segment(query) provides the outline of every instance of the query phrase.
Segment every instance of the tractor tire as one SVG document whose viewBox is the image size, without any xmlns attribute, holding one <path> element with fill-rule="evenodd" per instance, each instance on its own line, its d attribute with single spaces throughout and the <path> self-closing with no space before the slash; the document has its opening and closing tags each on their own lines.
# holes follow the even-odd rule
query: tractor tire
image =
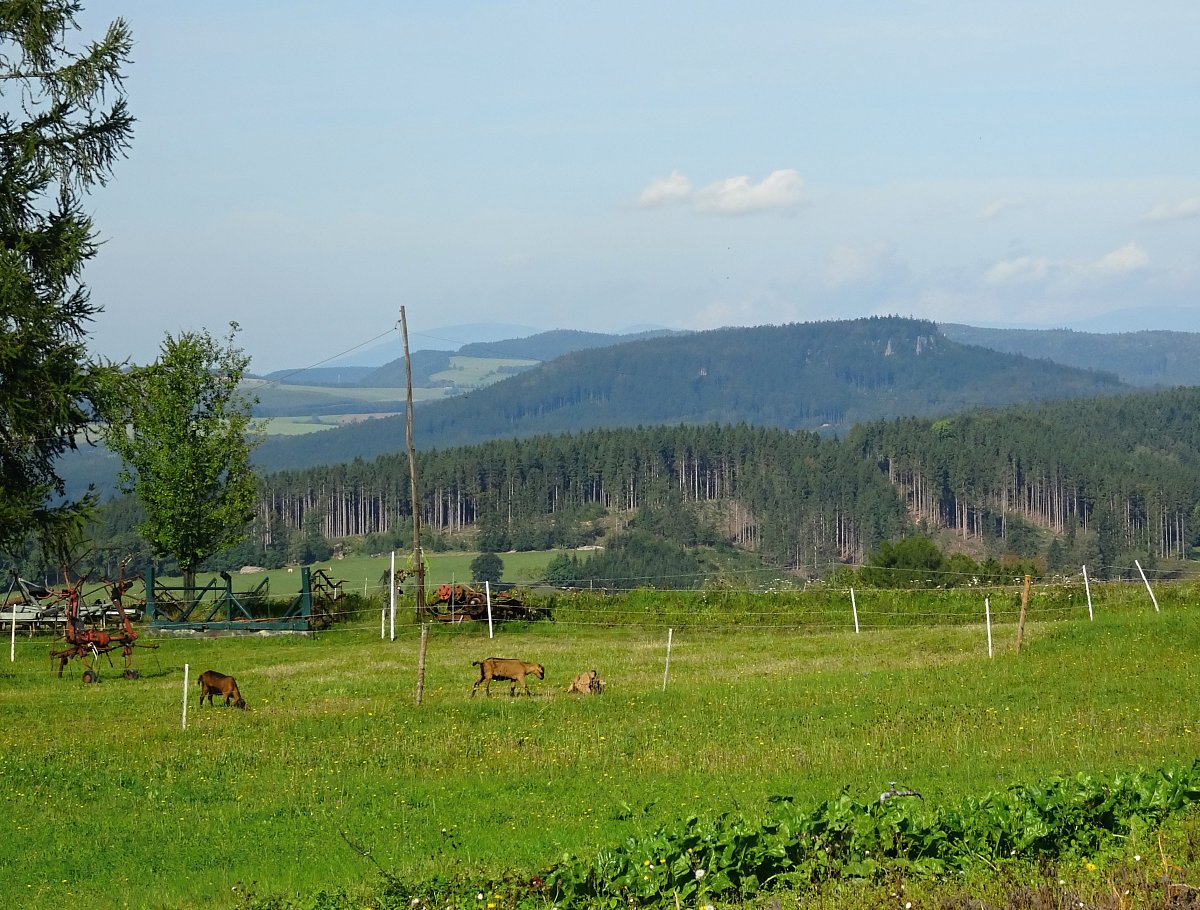
<svg viewBox="0 0 1200 910">
<path fill-rule="evenodd" d="M 94 670 L 90 669 L 84 669 L 82 676 L 82 682 L 85 684 L 91 684 L 97 681 L 98 677 Z"/>
<path fill-rule="evenodd" d="M 124 678 L 128 680 L 135 680 L 139 678 L 140 674 L 138 670 L 133 668 L 126 668 L 124 671 Z"/>
</svg>

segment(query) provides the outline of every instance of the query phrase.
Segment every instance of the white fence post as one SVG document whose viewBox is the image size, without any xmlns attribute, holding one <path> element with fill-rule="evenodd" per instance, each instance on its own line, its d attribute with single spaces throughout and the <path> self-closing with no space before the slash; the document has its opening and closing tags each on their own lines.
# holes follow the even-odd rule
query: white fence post
<svg viewBox="0 0 1200 910">
<path fill-rule="evenodd" d="M 990 598 L 985 596 L 985 618 L 987 633 L 988 654 L 991 659 L 993 656 L 993 647 L 992 628 L 990 612 Z"/>
<path fill-rule="evenodd" d="M 663 692 L 667 687 L 672 646 L 673 632 L 673 628 L 669 628 L 663 680 Z"/>
<path fill-rule="evenodd" d="M 389 582 L 390 604 L 390 640 L 395 641 L 395 614 L 396 610 L 395 595 L 396 586 L 395 575 L 395 553 L 393 549 L 391 552 L 391 562 Z"/>
<path fill-rule="evenodd" d="M 10 655 L 10 662 L 15 662 L 15 642 L 16 620 L 16 604 L 11 602 L 11 595 L 16 585 L 17 577 L 14 571 L 10 587 L 5 598 L 5 604 L 10 608 L 12 621 Z"/>
<path fill-rule="evenodd" d="M 1160 612 L 1158 603 L 1156 597 L 1138 560 L 1135 560 L 1135 566 L 1137 567 L 1143 581 L 1153 603 L 1156 613 Z"/>
<path fill-rule="evenodd" d="M 184 671 L 183 686 L 182 711 L 182 729 L 186 732 L 187 722 L 188 689 L 189 677 L 189 665 L 185 663 Z"/>
<path fill-rule="evenodd" d="M 490 594 L 490 582 L 485 580 L 485 595 L 488 621 L 489 639 L 493 638 L 493 623 L 492 608 Z"/>
<path fill-rule="evenodd" d="M 860 627 L 856 604 L 854 588 L 850 588 L 850 594 L 856 635 L 860 633 Z"/>
<path fill-rule="evenodd" d="M 1087 572 L 1086 565 L 1082 565 L 1082 570 L 1086 593 L 1089 616 L 1089 620 L 1094 621 L 1093 607 L 1089 580 Z"/>
</svg>

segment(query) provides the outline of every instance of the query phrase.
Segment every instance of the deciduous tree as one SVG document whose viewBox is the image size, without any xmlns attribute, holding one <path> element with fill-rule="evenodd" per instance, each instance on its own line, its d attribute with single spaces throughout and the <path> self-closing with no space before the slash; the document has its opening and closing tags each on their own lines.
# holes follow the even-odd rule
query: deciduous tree
<svg viewBox="0 0 1200 910">
<path fill-rule="evenodd" d="M 470 564 L 470 569 L 473 581 L 478 583 L 489 582 L 494 585 L 500 583 L 503 570 L 503 561 L 499 555 L 493 552 L 485 552 L 478 555 Z"/>
<path fill-rule="evenodd" d="M 260 427 L 251 419 L 251 402 L 238 388 L 250 358 L 233 343 L 239 326 L 233 322 L 223 344 L 205 331 L 166 335 L 157 363 L 134 371 L 122 382 L 123 394 L 112 396 L 117 405 L 111 412 L 105 440 L 125 463 L 120 476 L 124 488 L 139 497 L 147 516 L 138 529 L 159 556 L 174 556 L 183 574 L 188 592 L 194 589 L 196 569 L 205 558 L 239 542 L 254 514 L 258 483 L 250 463 L 250 453 L 261 437 Z"/>
</svg>

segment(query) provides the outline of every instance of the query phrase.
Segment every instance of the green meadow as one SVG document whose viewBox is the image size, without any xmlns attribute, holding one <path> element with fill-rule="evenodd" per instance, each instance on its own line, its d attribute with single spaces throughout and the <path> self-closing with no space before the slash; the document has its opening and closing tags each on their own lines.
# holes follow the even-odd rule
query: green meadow
<svg viewBox="0 0 1200 910">
<path fill-rule="evenodd" d="M 13 907 L 377 907 L 380 882 L 528 881 L 567 857 L 585 858 L 693 815 L 711 819 L 731 810 L 756 818 L 776 796 L 811 805 L 843 791 L 870 803 L 893 782 L 920 790 L 927 805 L 960 800 L 1055 775 L 1184 766 L 1200 757 L 1200 618 L 1194 585 L 1159 590 L 1160 613 L 1134 587 L 1099 591 L 1093 622 L 1075 600 L 1071 611 L 1034 604 L 1019 654 L 1010 597 L 997 617 L 991 658 L 982 619 L 937 623 L 947 604 L 924 610 L 924 594 L 907 594 L 908 621 L 883 624 L 860 592 L 860 633 L 837 601 L 838 622 L 756 624 L 746 612 L 723 618 L 723 606 L 665 594 L 630 597 L 627 610 L 602 614 L 592 600 L 560 599 L 555 622 L 500 626 L 491 640 L 484 624 L 430 627 L 421 705 L 416 704 L 419 631 L 403 622 L 394 641 L 380 638 L 377 601 L 354 620 L 312 637 L 160 639 L 137 651 L 138 680 L 102 663 L 100 683 L 81 685 L 77 662 L 59 680 L 46 658 L 53 639 L 17 637 L 16 660 L 0 667 L 0 775 L 5 783 L 0 819 L 0 889 Z M 494 654 L 543 663 L 547 677 L 530 681 L 533 697 L 509 698 L 504 682 L 473 698 L 474 661 Z M 237 677 L 250 710 L 197 707 L 195 677 L 210 667 Z M 565 693 L 574 673 L 598 668 L 607 686 L 599 698 Z M 1155 852 L 1149 832 L 1128 851 Z M 331 903 L 328 894 L 351 895 L 352 903 Z"/>
<path fill-rule="evenodd" d="M 265 418 L 261 422 L 267 435 L 286 436 L 304 435 L 336 428 L 341 425 L 341 421 L 335 416 L 312 416 L 310 417 L 281 417 Z"/>
<path fill-rule="evenodd" d="M 375 555 L 354 555 L 313 564 L 310 568 L 314 574 L 319 570 L 334 582 L 340 582 L 342 592 L 381 598 L 387 593 L 386 573 L 391 569 L 391 554 Z M 471 583 L 471 563 L 479 553 L 455 551 L 437 553 L 426 551 L 426 586 L 431 590 L 444 583 Z M 234 593 L 249 593 L 267 580 L 270 596 L 281 599 L 295 596 L 300 592 L 301 578 L 299 570 L 293 567 L 245 574 L 231 572 Z M 498 553 L 503 563 L 502 579 L 509 584 L 528 586 L 540 581 L 550 560 L 556 555 L 556 551 Z M 202 587 L 215 580 L 220 585 L 219 573 L 197 573 L 197 583 Z M 396 552 L 395 566 L 398 572 L 407 566 L 410 552 Z M 164 584 L 177 585 L 182 583 L 181 577 L 165 576 L 160 579 Z M 401 583 L 407 589 L 412 589 L 412 580 Z M 142 589 L 139 584 L 133 593 L 138 596 Z"/>
<path fill-rule="evenodd" d="M 435 381 L 452 383 L 456 387 L 462 389 L 474 389 L 490 384 L 518 372 L 537 366 L 540 361 L 534 360 L 474 357 L 455 355 L 450 358 L 450 367 L 446 370 L 433 374 L 431 378 Z"/>
</svg>

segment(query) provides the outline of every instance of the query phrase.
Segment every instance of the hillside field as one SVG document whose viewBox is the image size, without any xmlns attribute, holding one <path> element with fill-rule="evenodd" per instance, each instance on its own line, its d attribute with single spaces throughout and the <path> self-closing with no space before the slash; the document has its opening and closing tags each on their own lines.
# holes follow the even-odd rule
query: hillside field
<svg viewBox="0 0 1200 910">
<path fill-rule="evenodd" d="M 136 655 L 142 678 L 128 681 L 104 663 L 99 684 L 82 686 L 76 663 L 61 680 L 48 671 L 49 638 L 17 638 L 15 660 L 0 667 L 0 844 L 0 891 L 27 908 L 379 907 L 377 863 L 398 881 L 431 883 L 452 876 L 529 881 L 568 854 L 582 858 L 693 814 L 708 818 L 733 809 L 757 817 L 775 795 L 808 805 L 846 792 L 869 804 L 894 781 L 919 789 L 930 806 L 1052 776 L 1185 766 L 1199 757 L 1200 619 L 1194 583 L 1160 588 L 1158 613 L 1135 587 L 1097 590 L 1094 622 L 1084 610 L 1032 612 L 1019 654 L 1011 612 L 994 629 L 994 656 L 989 659 L 983 624 L 929 625 L 921 594 L 909 594 L 907 624 L 855 631 L 845 615 L 835 631 L 725 624 L 716 613 L 695 613 L 690 623 L 669 629 L 653 621 L 610 623 L 564 604 L 554 622 L 500 627 L 491 641 L 481 624 L 430 629 L 423 704 L 415 705 L 418 627 L 403 624 L 395 641 L 381 640 L 375 612 L 313 637 L 162 639 Z M 494 654 L 544 663 L 545 680 L 531 679 L 532 698 L 509 698 L 499 682 L 490 697 L 470 697 L 476 661 Z M 250 710 L 197 707 L 195 677 L 210 667 L 236 676 Z M 598 668 L 608 685 L 600 697 L 570 696 L 564 690 L 575 672 Z M 1122 856 L 1156 857 L 1174 846 L 1144 831 L 1121 845 Z M 1104 857 L 1083 857 L 1071 867 L 1080 877 L 1106 868 Z M 321 903 L 320 891 L 358 896 L 353 903 Z"/>
<path fill-rule="evenodd" d="M 432 375 L 432 380 L 451 383 L 455 388 L 466 390 L 479 388 L 538 365 L 539 361 L 535 360 L 504 358 L 489 358 L 455 355 L 450 358 L 450 368 Z"/>
</svg>

